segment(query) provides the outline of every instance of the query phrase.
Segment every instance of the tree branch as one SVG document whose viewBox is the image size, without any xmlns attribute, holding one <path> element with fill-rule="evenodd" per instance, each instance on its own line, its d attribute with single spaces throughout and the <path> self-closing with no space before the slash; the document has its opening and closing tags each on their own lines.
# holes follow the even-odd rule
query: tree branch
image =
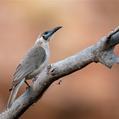
<svg viewBox="0 0 119 119">
<path fill-rule="evenodd" d="M 93 62 L 98 63 L 98 62 L 103 64 L 109 68 L 111 68 L 114 63 L 119 63 L 119 58 L 115 55 L 113 51 L 115 46 L 119 43 L 119 28 L 116 28 L 115 30 L 110 33 L 109 34 L 109 35 L 104 37 L 100 39 L 100 41 L 93 45 L 76 54 L 56 63 L 52 64 L 43 70 L 39 75 L 37 79 L 31 86 L 31 87 L 26 90 L 21 96 L 17 98 L 11 107 L 0 114 L 0 119 L 16 119 L 20 117 L 31 105 L 41 98 L 41 97 L 46 90 L 54 81 L 59 79 L 60 78 L 70 74 L 83 68 L 89 64 Z"/>
</svg>

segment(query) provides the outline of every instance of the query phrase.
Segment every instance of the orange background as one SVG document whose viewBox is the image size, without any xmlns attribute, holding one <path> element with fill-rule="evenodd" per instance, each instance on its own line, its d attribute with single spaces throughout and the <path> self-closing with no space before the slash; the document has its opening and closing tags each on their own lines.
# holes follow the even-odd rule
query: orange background
<svg viewBox="0 0 119 119">
<path fill-rule="evenodd" d="M 50 63 L 58 61 L 76 53 L 95 43 L 103 36 L 107 34 L 114 28 L 119 25 L 119 0 L 28 0 L 1 0 L 0 3 L 0 111 L 4 110 L 9 94 L 8 90 L 10 86 L 13 74 L 17 65 L 26 52 L 33 44 L 38 35 L 46 30 L 47 30 L 56 26 L 62 25 L 63 29 L 56 33 L 53 39 L 50 43 L 51 55 L 50 59 Z M 111 70 L 105 67 L 104 65 L 92 63 L 83 69 L 77 72 L 67 76 L 61 79 L 62 81 L 61 85 L 58 85 L 58 81 L 54 82 L 45 93 L 40 101 L 36 103 L 28 110 L 23 114 L 22 119 L 35 119 L 33 118 L 42 119 L 119 119 L 119 76 L 118 74 L 119 66 L 115 64 Z M 119 54 L 118 48 L 114 51 Z"/>
</svg>

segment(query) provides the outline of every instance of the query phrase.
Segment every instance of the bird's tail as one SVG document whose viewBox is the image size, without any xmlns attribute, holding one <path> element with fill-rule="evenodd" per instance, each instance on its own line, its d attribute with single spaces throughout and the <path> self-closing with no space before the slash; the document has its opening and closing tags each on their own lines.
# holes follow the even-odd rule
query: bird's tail
<svg viewBox="0 0 119 119">
<path fill-rule="evenodd" d="M 14 86 L 13 87 L 11 91 L 11 93 L 8 100 L 7 107 L 8 108 L 10 108 L 13 103 L 14 102 L 20 87 L 22 86 L 25 80 L 25 77 L 23 80 L 16 85 Z"/>
</svg>

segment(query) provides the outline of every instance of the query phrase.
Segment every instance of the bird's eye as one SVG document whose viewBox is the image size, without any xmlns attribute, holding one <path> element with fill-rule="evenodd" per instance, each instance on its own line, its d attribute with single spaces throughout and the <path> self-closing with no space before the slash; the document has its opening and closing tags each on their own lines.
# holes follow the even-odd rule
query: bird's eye
<svg viewBox="0 0 119 119">
<path fill-rule="evenodd" d="M 49 32 L 45 32 L 44 35 L 47 35 L 48 33 Z"/>
</svg>

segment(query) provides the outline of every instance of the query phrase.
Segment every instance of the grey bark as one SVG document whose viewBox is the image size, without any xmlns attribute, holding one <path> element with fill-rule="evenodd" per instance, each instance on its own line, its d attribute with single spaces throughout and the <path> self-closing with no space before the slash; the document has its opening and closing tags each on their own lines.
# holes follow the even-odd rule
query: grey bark
<svg viewBox="0 0 119 119">
<path fill-rule="evenodd" d="M 50 65 L 43 70 L 42 73 L 39 74 L 36 81 L 32 84 L 30 88 L 29 88 L 19 97 L 18 97 L 10 108 L 5 110 L 4 112 L 1 112 L 0 117 L 0 119 L 18 119 L 31 105 L 39 100 L 46 90 L 52 83 L 60 78 L 70 74 L 83 68 L 89 64 L 93 62 L 98 63 L 100 63 L 110 68 L 112 67 L 114 63 L 119 63 L 119 59 L 118 56 L 115 55 L 113 51 L 115 46 L 119 43 L 119 28 L 116 28 L 116 29 L 107 35 L 100 39 L 97 43 L 93 45 L 74 55 Z"/>
</svg>

